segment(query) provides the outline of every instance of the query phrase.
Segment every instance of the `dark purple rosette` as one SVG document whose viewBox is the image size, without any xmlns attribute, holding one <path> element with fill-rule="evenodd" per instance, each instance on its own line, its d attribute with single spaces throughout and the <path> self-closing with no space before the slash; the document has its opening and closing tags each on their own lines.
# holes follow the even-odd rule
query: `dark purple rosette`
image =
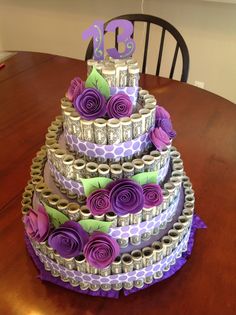
<svg viewBox="0 0 236 315">
<path fill-rule="evenodd" d="M 74 105 L 81 117 L 87 120 L 93 120 L 97 118 L 102 117 L 105 115 L 106 111 L 106 100 L 105 98 L 97 89 L 93 88 L 87 88 L 83 90 L 83 92 L 76 99 L 74 103 Z"/>
<path fill-rule="evenodd" d="M 149 135 L 152 142 L 156 148 L 157 150 L 161 150 L 166 147 L 166 146 L 170 144 L 170 139 L 168 135 L 166 133 L 162 128 L 154 128 L 150 133 L 150 135 Z"/>
<path fill-rule="evenodd" d="M 119 246 L 115 239 L 112 238 L 112 237 L 105 233 L 101 232 L 94 232 L 90 237 L 88 243 L 85 245 L 84 250 L 84 255 L 89 264 L 94 267 L 97 268 L 101 269 L 106 267 L 112 263 L 119 254 L 120 250 Z"/>
<path fill-rule="evenodd" d="M 85 244 L 87 243 L 89 236 L 87 232 L 83 230 L 83 229 L 79 223 L 72 221 L 67 221 L 52 232 L 48 239 L 48 242 L 51 247 L 59 253 L 62 257 L 67 258 L 75 257 L 79 255 L 83 249 Z"/>
<path fill-rule="evenodd" d="M 144 204 L 144 202 L 142 186 L 140 185 L 136 182 L 130 179 L 124 179 L 126 178 L 115 181 L 114 183 L 108 185 L 108 187 L 107 187 L 110 191 L 109 195 L 111 204 L 111 209 L 118 215 L 124 215 L 128 213 L 134 214 L 138 212 L 143 208 Z"/>
<path fill-rule="evenodd" d="M 133 106 L 129 96 L 123 93 L 118 93 L 112 96 L 111 96 L 107 103 L 107 113 L 110 119 L 111 118 L 116 118 L 118 119 L 124 117 L 130 116 L 132 113 L 132 108 Z"/>
<path fill-rule="evenodd" d="M 106 189 L 100 189 L 93 192 L 88 196 L 87 201 L 87 206 L 90 210 L 90 212 L 94 215 L 101 215 L 106 213 L 110 211 L 111 210 L 111 206 L 109 196 L 109 191 Z"/>
<path fill-rule="evenodd" d="M 156 111 L 156 120 L 163 119 L 170 119 L 170 115 L 168 111 L 161 106 L 157 106 Z"/>
<path fill-rule="evenodd" d="M 28 214 L 27 214 L 23 217 L 23 221 L 25 225 L 25 229 L 28 236 L 34 240 L 38 242 L 42 242 L 46 240 L 48 236 L 50 229 L 50 222 L 49 217 L 45 209 L 42 205 L 39 205 L 37 211 L 33 209 L 30 210 Z"/>
<path fill-rule="evenodd" d="M 71 82 L 69 87 L 66 93 L 66 97 L 72 102 L 80 95 L 85 88 L 84 82 L 78 77 L 75 77 Z"/>
<path fill-rule="evenodd" d="M 163 196 L 161 188 L 158 184 L 150 183 L 148 183 L 144 185 L 143 186 L 144 203 L 144 207 L 149 208 L 156 206 L 159 206 L 163 201 Z"/>
</svg>

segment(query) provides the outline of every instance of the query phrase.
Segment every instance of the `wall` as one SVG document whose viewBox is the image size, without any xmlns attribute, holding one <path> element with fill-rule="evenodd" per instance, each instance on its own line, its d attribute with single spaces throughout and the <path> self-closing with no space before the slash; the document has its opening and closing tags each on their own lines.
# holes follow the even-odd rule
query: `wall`
<svg viewBox="0 0 236 315">
<path fill-rule="evenodd" d="M 128 13 L 141 13 L 142 2 L 144 13 L 156 15 L 167 20 L 177 28 L 186 40 L 190 53 L 190 64 L 189 83 L 194 84 L 195 80 L 205 82 L 205 88 L 236 103 L 236 90 L 235 86 L 236 78 L 236 5 L 195 0 L 121 0 L 117 1 L 113 0 L 72 0 L 68 1 L 62 0 L 39 1 L 35 0 L 0 0 L 0 38 L 2 49 L 7 50 L 39 51 L 83 59 L 87 43 L 82 44 L 81 34 L 96 18 L 105 20 L 118 15 Z M 143 45 L 142 37 L 144 33 L 143 26 L 139 25 L 136 37 L 137 45 Z M 151 73 L 154 63 L 154 57 L 148 68 Z M 137 49 L 137 58 L 140 59 L 140 49 Z M 167 65 L 162 71 L 167 71 Z"/>
</svg>

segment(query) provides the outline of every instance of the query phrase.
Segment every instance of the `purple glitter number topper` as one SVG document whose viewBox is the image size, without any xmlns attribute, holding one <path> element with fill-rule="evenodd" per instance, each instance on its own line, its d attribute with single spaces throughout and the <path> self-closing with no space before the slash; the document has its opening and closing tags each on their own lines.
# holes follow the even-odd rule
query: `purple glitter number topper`
<svg viewBox="0 0 236 315">
<path fill-rule="evenodd" d="M 133 25 L 130 21 L 121 19 L 117 19 L 112 21 L 107 24 L 105 31 L 107 32 L 111 32 L 115 33 L 116 29 L 120 27 L 124 31 L 117 35 L 117 43 L 123 43 L 125 48 L 123 52 L 119 52 L 116 48 L 111 48 L 107 49 L 107 53 L 114 59 L 121 59 L 126 58 L 132 55 L 135 49 L 135 42 L 131 37 L 133 33 Z M 83 40 L 85 40 L 92 36 L 93 40 L 94 60 L 104 60 L 104 25 L 103 21 L 95 21 L 93 25 L 91 25 L 88 29 L 83 32 L 82 36 Z"/>
</svg>

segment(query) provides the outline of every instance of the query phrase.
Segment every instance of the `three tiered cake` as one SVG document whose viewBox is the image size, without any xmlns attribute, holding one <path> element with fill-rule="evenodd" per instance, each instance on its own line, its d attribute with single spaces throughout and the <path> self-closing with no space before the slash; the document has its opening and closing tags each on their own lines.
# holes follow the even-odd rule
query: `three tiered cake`
<svg viewBox="0 0 236 315">
<path fill-rule="evenodd" d="M 139 87 L 139 69 L 136 61 L 132 59 L 119 60 L 108 58 L 102 61 L 87 60 L 88 76 L 85 82 L 78 77 L 73 79 L 65 96 L 61 101 L 62 115 L 57 117 L 48 129 L 45 144 L 37 154 L 31 167 L 31 179 L 26 186 L 22 203 L 23 221 L 25 225 L 27 247 L 34 261 L 41 273 L 41 278 L 73 290 L 93 295 L 117 297 L 122 289 L 126 295 L 160 281 L 174 274 L 185 262 L 190 253 L 195 229 L 202 226 L 201 222 L 194 212 L 194 194 L 189 177 L 186 176 L 180 154 L 172 144 L 172 140 L 176 135 L 168 112 L 157 104 L 155 97 Z"/>
</svg>

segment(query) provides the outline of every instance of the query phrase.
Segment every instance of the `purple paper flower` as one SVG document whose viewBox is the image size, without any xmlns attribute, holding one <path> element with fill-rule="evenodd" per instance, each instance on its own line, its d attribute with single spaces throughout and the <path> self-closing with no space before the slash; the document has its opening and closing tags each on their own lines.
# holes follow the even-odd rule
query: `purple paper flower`
<svg viewBox="0 0 236 315">
<path fill-rule="evenodd" d="M 166 133 L 162 128 L 154 128 L 150 133 L 150 138 L 152 142 L 156 148 L 156 149 L 161 150 L 166 147 L 166 146 L 170 144 L 170 140 L 168 135 Z"/>
<path fill-rule="evenodd" d="M 156 120 L 161 119 L 170 119 L 170 115 L 168 111 L 166 110 L 161 106 L 157 106 L 156 111 Z"/>
<path fill-rule="evenodd" d="M 87 88 L 83 90 L 83 92 L 76 99 L 74 104 L 76 109 L 82 118 L 86 119 L 87 120 L 93 120 L 100 117 L 104 116 L 106 112 L 106 102 L 105 98 L 99 91 L 94 88 Z"/>
<path fill-rule="evenodd" d="M 174 138 L 176 137 L 176 133 L 172 126 L 172 124 L 171 120 L 170 115 L 163 107 L 159 106 L 158 105 L 156 112 L 156 122 L 155 126 L 159 128 L 160 127 L 168 134 L 169 138 L 173 139 Z"/>
<path fill-rule="evenodd" d="M 114 183 L 108 185 L 108 188 L 110 191 L 109 195 L 111 204 L 112 211 L 119 215 L 124 215 L 128 213 L 132 213 L 133 214 L 138 212 L 143 208 L 144 204 L 144 200 L 143 195 L 142 186 L 132 180 L 123 178 L 125 179 L 116 180 Z"/>
<path fill-rule="evenodd" d="M 101 215 L 105 213 L 110 211 L 111 208 L 109 196 L 109 191 L 106 189 L 100 189 L 91 193 L 87 199 L 87 206 L 90 210 L 90 212 L 94 215 Z"/>
<path fill-rule="evenodd" d="M 106 267 L 112 263 L 119 254 L 120 250 L 119 246 L 116 241 L 112 237 L 105 233 L 101 232 L 94 232 L 90 237 L 88 243 L 85 245 L 84 250 L 84 255 L 89 264 L 94 267 L 97 268 L 101 269 Z"/>
<path fill-rule="evenodd" d="M 143 187 L 144 203 L 144 207 L 149 208 L 156 206 L 159 206 L 163 201 L 163 196 L 161 188 L 158 184 L 150 183 L 149 183 L 142 186 Z"/>
<path fill-rule="evenodd" d="M 111 118 L 118 118 L 130 116 L 132 112 L 132 106 L 133 106 L 129 96 L 123 93 L 118 93 L 112 96 L 111 96 L 107 103 L 107 113 L 110 119 Z"/>
<path fill-rule="evenodd" d="M 66 97 L 71 101 L 74 102 L 75 99 L 81 94 L 85 87 L 84 83 L 79 77 L 75 77 L 71 82 L 69 87 L 66 93 Z"/>
<path fill-rule="evenodd" d="M 166 133 L 169 137 L 170 138 L 172 139 L 176 137 L 176 131 L 173 129 L 171 120 L 169 119 L 161 119 L 156 125 L 157 127 L 161 127 Z"/>
<path fill-rule="evenodd" d="M 26 232 L 29 237 L 38 242 L 42 242 L 46 240 L 48 236 L 50 229 L 50 224 L 49 217 L 46 211 L 42 205 L 39 205 L 37 211 L 33 209 L 30 210 L 28 214 L 23 217 L 23 221 L 25 225 Z"/>
<path fill-rule="evenodd" d="M 67 221 L 59 227 L 52 232 L 48 239 L 48 242 L 51 247 L 59 253 L 62 257 L 67 258 L 78 256 L 83 249 L 85 244 L 87 243 L 89 237 L 87 232 L 83 230 L 83 229 L 79 223 L 72 221 Z"/>
</svg>

